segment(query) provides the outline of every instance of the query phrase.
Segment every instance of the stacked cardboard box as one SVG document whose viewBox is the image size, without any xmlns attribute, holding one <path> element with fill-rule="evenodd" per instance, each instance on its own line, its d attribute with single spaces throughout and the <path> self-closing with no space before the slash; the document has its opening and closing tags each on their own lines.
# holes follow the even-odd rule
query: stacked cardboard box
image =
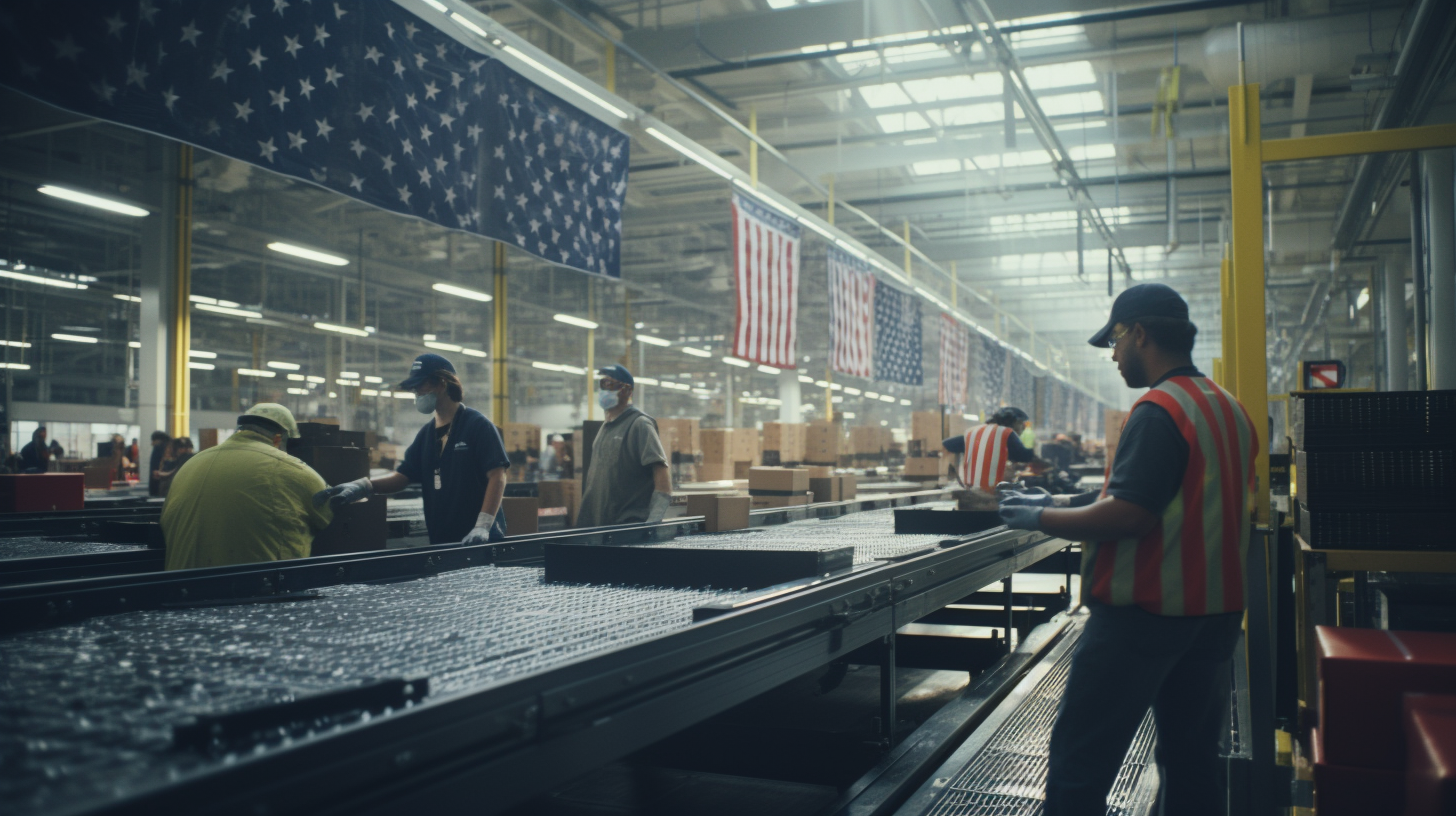
<svg viewBox="0 0 1456 816">
<path fill-rule="evenodd" d="M 914 481 L 934 481 L 939 479 L 947 466 L 949 460 L 933 456 L 925 457 L 908 457 L 905 461 L 903 475 L 906 479 Z"/>
<path fill-rule="evenodd" d="M 909 456 L 916 457 L 933 455 L 943 449 L 941 443 L 946 438 L 962 435 L 976 424 L 966 420 L 962 414 L 957 413 L 944 415 L 933 411 L 912 412 L 911 432 L 907 452 Z"/>
<path fill-rule="evenodd" d="M 762 445 L 764 464 L 790 465 L 805 461 L 805 454 L 807 434 L 807 424 L 801 423 L 765 422 L 763 426 Z"/>
<path fill-rule="evenodd" d="M 851 465 L 874 466 L 884 464 L 894 444 L 892 432 L 887 427 L 871 426 L 855 426 L 850 428 L 850 448 L 848 454 L 841 456 L 841 461 Z"/>
<path fill-rule="evenodd" d="M 1107 461 L 1112 461 L 1122 428 L 1127 416 L 1127 411 L 1108 409 L 1105 412 L 1104 438 Z"/>
<path fill-rule="evenodd" d="M 696 471 L 701 444 L 699 419 L 683 418 L 656 419 L 660 438 L 672 469 L 675 483 L 691 482 L 699 480 Z"/>
<path fill-rule="evenodd" d="M 702 453 L 702 462 L 697 468 L 697 480 L 710 481 L 734 479 L 739 469 L 754 466 L 760 461 L 758 447 L 758 432 L 754 429 L 700 429 L 699 435 Z"/>
<path fill-rule="evenodd" d="M 807 504 L 811 501 L 809 470 L 802 468 L 752 467 L 749 473 L 749 491 L 753 507 L 782 507 Z"/>
<path fill-rule="evenodd" d="M 716 532 L 748 528 L 749 514 L 751 506 L 751 498 L 746 496 L 703 494 L 695 494 L 688 497 L 686 516 L 704 516 L 704 532 Z"/>
<path fill-rule="evenodd" d="M 749 428 L 732 429 L 733 448 L 732 461 L 736 462 L 749 462 L 753 465 L 761 464 L 759 433 L 757 429 Z"/>
<path fill-rule="evenodd" d="M 569 479 L 565 480 L 544 480 L 537 483 L 539 507 L 544 508 L 562 507 L 566 509 L 567 526 L 574 526 L 580 503 L 581 483 L 577 480 Z"/>
<path fill-rule="evenodd" d="M 309 421 L 299 424 L 300 438 L 287 441 L 288 452 L 313 468 L 330 486 L 368 476 L 370 453 L 365 447 L 365 432 L 341 431 L 336 422 Z M 386 497 L 374 496 L 367 500 L 335 508 L 331 525 L 316 535 L 313 543 L 312 555 L 321 555 L 385 549 L 388 532 Z"/>
<path fill-rule="evenodd" d="M 842 440 L 843 432 L 839 424 L 822 420 L 809 423 L 806 432 L 805 462 L 816 464 L 833 466 L 838 464 L 841 450 L 845 447 Z"/>
</svg>

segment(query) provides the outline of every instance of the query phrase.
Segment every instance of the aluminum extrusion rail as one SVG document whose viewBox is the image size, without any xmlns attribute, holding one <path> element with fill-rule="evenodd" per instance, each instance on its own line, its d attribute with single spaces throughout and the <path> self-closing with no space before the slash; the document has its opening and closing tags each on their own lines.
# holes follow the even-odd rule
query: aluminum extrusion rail
<svg viewBox="0 0 1456 816">
<path fill-rule="evenodd" d="M 232 762 L 136 793 L 125 799 L 74 812 L 115 814 L 196 813 L 248 815 L 396 814 L 405 808 L 431 812 L 498 813 L 596 767 L 626 755 L 894 633 L 901 626 L 1053 554 L 1067 543 L 1038 533 L 999 529 L 977 536 L 947 541 L 947 546 L 918 557 L 857 570 L 789 592 L 767 591 L 763 600 L 656 637 L 470 691 L 442 696 L 367 722 L 239 757 Z"/>
<path fill-rule="evenodd" d="M 548 541 L 599 544 L 644 543 L 702 531 L 702 516 L 673 518 L 659 523 L 610 526 L 509 537 L 503 542 L 475 545 L 448 544 L 169 572 L 136 572 L 70 579 L 58 573 L 50 581 L 0 586 L 0 634 L 32 630 L 101 615 L 207 602 L 244 602 L 331 585 L 412 579 L 454 570 L 490 565 L 526 563 L 541 558 L 543 544 Z M 834 518 L 865 510 L 907 506 L 944 497 L 945 491 L 936 489 L 847 501 L 752 511 L 751 527 L 816 518 Z M 36 569 L 53 570 L 65 564 L 50 563 L 34 565 Z M 52 562 L 81 555 L 33 560 Z"/>
</svg>

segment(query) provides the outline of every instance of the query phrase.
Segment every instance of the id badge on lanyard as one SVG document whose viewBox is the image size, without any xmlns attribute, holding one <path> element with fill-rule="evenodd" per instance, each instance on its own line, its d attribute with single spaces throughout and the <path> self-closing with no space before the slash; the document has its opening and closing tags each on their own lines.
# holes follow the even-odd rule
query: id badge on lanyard
<svg viewBox="0 0 1456 816">
<path fill-rule="evenodd" d="M 442 460 L 445 450 L 448 445 L 449 433 L 447 432 L 440 442 L 440 449 L 437 453 L 437 463 L 434 472 L 434 489 L 438 491 L 442 489 Z"/>
</svg>

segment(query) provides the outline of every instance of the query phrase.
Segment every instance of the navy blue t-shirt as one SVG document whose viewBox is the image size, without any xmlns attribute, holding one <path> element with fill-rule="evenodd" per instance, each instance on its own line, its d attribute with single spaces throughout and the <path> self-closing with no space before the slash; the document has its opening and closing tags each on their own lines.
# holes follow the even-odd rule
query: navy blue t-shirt
<svg viewBox="0 0 1456 816">
<path fill-rule="evenodd" d="M 1119 439 L 1107 488 L 1108 495 L 1139 505 L 1156 515 L 1161 515 L 1181 487 L 1189 455 L 1189 446 L 1170 414 L 1162 406 L 1149 402 L 1143 402 L 1135 407 L 1128 418 Z M 1204 377 L 1193 365 L 1169 371 L 1155 383 L 1153 388 L 1174 376 Z"/>
<path fill-rule="evenodd" d="M 422 486 L 426 524 L 431 544 L 460 542 L 473 528 L 483 503 L 490 470 L 509 467 L 509 461 L 498 428 L 480 412 L 462 405 L 458 409 L 448 429 L 443 452 L 434 422 L 426 422 L 408 449 L 398 471 Z M 498 511 L 490 538 L 493 542 L 505 537 L 504 515 Z M 436 472 L 438 468 L 440 488 L 436 489 Z"/>
<path fill-rule="evenodd" d="M 1015 462 L 1030 462 L 1035 458 L 1033 452 L 1025 446 L 1017 434 L 1013 431 L 1007 438 L 1008 454 L 1008 460 Z M 942 443 L 943 448 L 953 454 L 965 454 L 965 439 L 963 434 L 945 439 Z"/>
</svg>

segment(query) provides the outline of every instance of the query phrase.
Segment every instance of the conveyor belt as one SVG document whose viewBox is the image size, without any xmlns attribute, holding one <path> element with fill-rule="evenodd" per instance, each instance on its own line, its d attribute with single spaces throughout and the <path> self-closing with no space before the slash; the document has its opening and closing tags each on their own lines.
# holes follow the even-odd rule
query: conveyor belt
<svg viewBox="0 0 1456 816">
<path fill-rule="evenodd" d="M 87 541 L 69 540 L 40 536 L 13 537 L 0 540 L 0 560 L 52 557 L 56 556 L 124 552 L 145 549 L 142 545 L 121 544 Z"/>
<path fill-rule="evenodd" d="M 1073 649 L 1082 632 L 1079 619 L 1052 652 L 1031 672 L 991 716 L 900 809 L 896 816 L 1038 816 L 1042 811 L 1047 770 L 1047 746 L 1060 699 L 1065 690 Z M 1153 761 L 1154 729 L 1150 713 L 1144 720 L 1129 749 L 1109 797 L 1108 816 L 1131 816 L 1149 813 L 1157 793 L 1157 773 Z"/>
<path fill-rule="evenodd" d="M 944 535 L 885 535 L 886 526 L 893 528 L 893 508 L 856 513 L 834 519 L 811 519 L 792 522 L 779 526 L 732 533 L 696 535 L 676 540 L 675 546 L 750 549 L 833 549 L 850 545 L 855 549 L 853 562 L 857 565 L 879 560 L 890 560 L 934 548 L 949 537 Z M 954 506 L 954 501 L 918 505 L 925 508 Z"/>
</svg>

